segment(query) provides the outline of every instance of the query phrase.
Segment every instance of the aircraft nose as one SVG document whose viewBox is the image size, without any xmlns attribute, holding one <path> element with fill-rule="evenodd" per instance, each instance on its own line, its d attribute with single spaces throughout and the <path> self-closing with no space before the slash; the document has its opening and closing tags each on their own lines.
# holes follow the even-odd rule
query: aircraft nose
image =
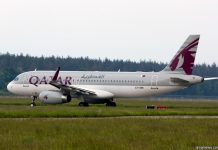
<svg viewBox="0 0 218 150">
<path fill-rule="evenodd" d="M 11 82 L 7 85 L 7 89 L 10 93 L 12 90 L 13 86 Z"/>
</svg>

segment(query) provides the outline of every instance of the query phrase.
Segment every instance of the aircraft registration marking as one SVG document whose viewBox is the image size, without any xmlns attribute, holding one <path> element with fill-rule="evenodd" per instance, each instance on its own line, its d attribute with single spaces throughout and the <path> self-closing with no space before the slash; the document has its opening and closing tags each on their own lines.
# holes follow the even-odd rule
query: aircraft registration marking
<svg viewBox="0 0 218 150">
<path fill-rule="evenodd" d="M 142 86 L 136 86 L 135 89 L 140 89 L 138 90 L 143 89 L 145 88 Z"/>
</svg>

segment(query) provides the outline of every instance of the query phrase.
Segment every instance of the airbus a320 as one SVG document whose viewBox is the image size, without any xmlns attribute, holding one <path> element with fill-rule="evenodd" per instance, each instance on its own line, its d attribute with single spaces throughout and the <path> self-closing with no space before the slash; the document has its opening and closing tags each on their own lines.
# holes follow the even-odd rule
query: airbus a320
<svg viewBox="0 0 218 150">
<path fill-rule="evenodd" d="M 76 98 L 80 100 L 78 106 L 88 106 L 91 102 L 92 104 L 101 103 L 106 103 L 106 106 L 116 106 L 115 99 L 118 98 L 136 98 L 159 95 L 183 89 L 202 82 L 206 80 L 214 80 L 218 77 L 206 78 L 200 76 L 192 75 L 192 72 L 194 65 L 195 58 L 199 41 L 200 35 L 190 35 L 167 66 L 161 72 L 114 72 L 92 71 L 60 71 L 60 67 L 55 71 L 31 71 L 20 74 L 12 81 L 7 86 L 8 91 L 17 95 L 32 96 L 32 101 L 31 105 L 32 107 L 36 105 L 35 101 L 37 97 L 45 104 L 61 104 L 71 102 L 72 99 Z"/>
</svg>

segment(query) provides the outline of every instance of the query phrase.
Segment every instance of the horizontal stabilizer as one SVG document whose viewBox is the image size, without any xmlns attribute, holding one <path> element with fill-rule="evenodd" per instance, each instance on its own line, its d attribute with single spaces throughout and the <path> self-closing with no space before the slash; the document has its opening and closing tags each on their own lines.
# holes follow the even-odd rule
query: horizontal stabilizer
<svg viewBox="0 0 218 150">
<path fill-rule="evenodd" d="M 214 80 L 218 80 L 218 77 L 212 77 L 208 78 L 204 78 L 204 81 Z"/>
</svg>

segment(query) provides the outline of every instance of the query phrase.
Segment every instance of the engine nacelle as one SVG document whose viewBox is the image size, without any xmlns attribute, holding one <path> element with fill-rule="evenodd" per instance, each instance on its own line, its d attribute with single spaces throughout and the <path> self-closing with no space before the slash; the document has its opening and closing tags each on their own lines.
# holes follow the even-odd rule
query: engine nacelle
<svg viewBox="0 0 218 150">
<path fill-rule="evenodd" d="M 43 102 L 41 103 L 48 104 L 58 104 L 67 103 L 71 101 L 71 96 L 69 95 L 66 96 L 61 93 L 62 92 L 54 91 L 44 91 L 39 94 L 39 99 Z"/>
</svg>

